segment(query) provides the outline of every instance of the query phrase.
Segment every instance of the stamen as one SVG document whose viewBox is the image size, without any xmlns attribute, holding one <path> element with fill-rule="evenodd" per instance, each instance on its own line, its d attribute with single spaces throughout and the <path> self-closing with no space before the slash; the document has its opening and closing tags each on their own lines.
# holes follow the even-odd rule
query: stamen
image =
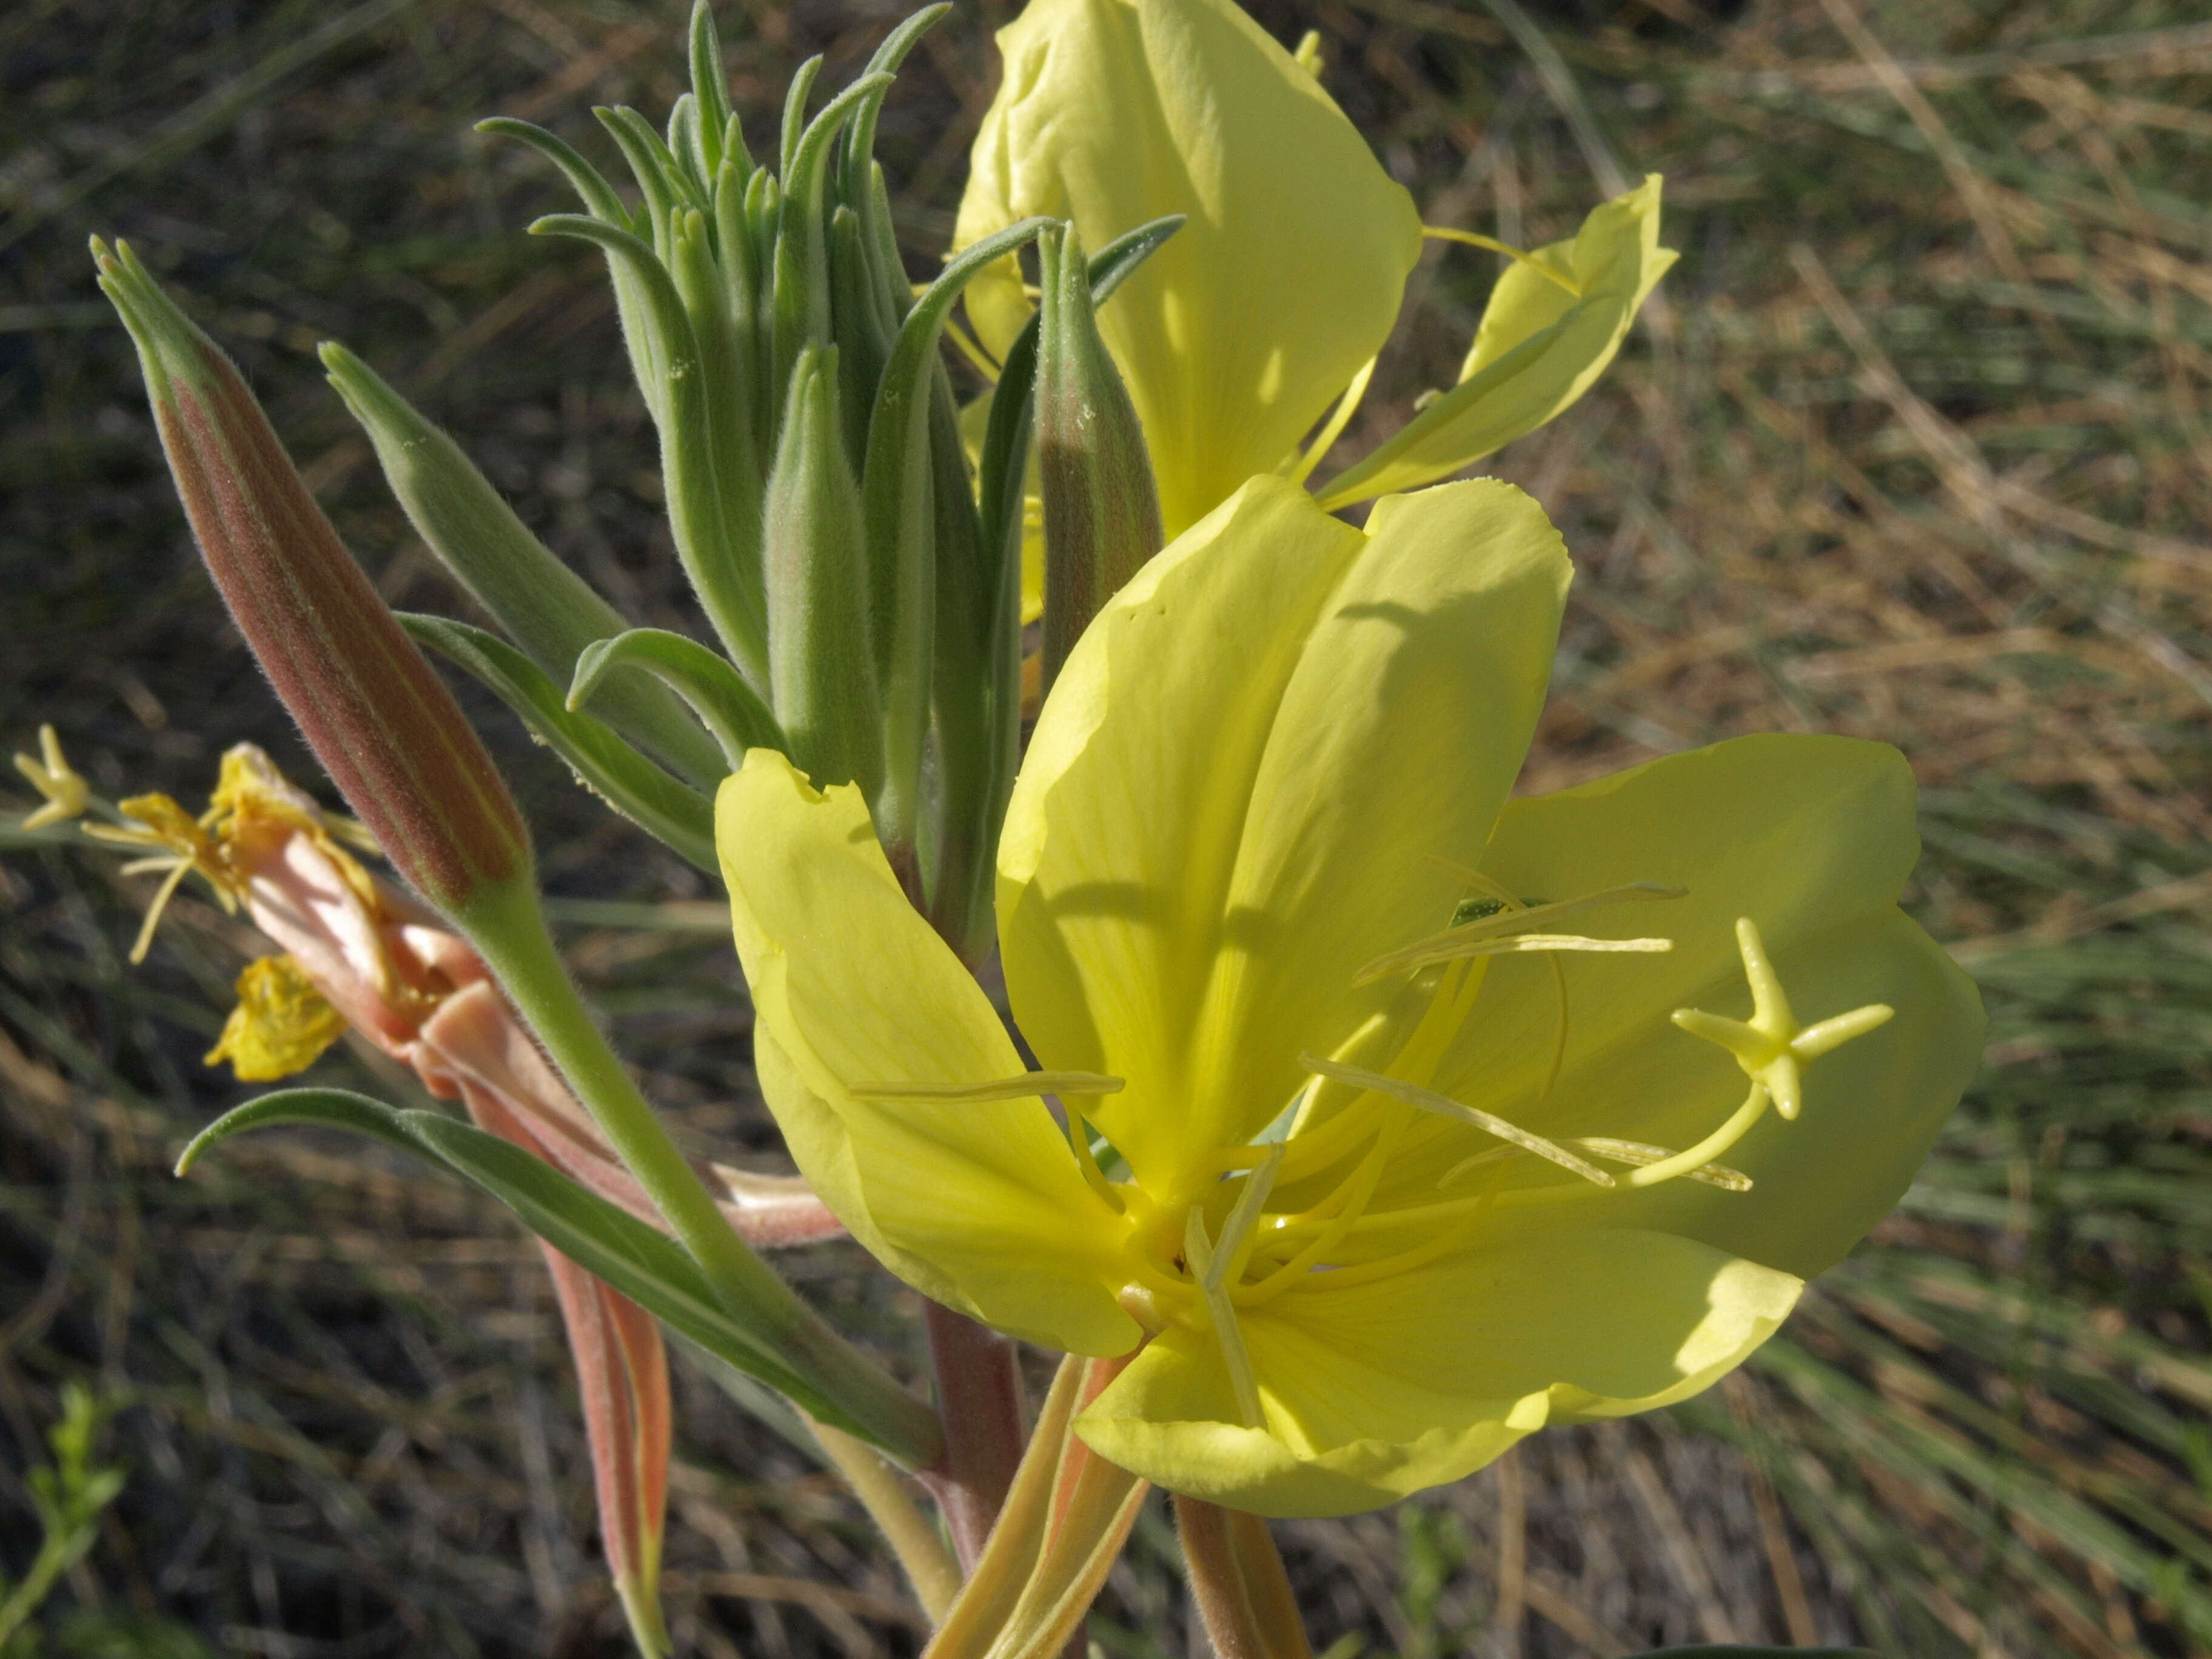
<svg viewBox="0 0 2212 1659">
<path fill-rule="evenodd" d="M 1453 241 L 1502 254 L 1532 268 L 1577 299 L 1583 297 L 1583 290 L 1567 276 L 1527 252 L 1496 240 L 1459 229 L 1424 225 L 1423 233 L 1425 238 Z"/>
<path fill-rule="evenodd" d="M 147 957 L 160 921 L 167 906 L 184 878 L 196 866 L 191 860 L 179 857 L 175 861 L 149 907 L 139 933 L 127 958 L 133 966 L 142 964 Z"/>
<path fill-rule="evenodd" d="M 1400 1274 L 1437 1259 L 1462 1244 L 1485 1218 L 1486 1208 L 1495 1196 L 1497 1182 L 1505 1172 L 1501 1168 L 1485 1190 L 1461 1201 L 1466 1212 L 1447 1224 L 1433 1230 L 1430 1237 L 1419 1245 L 1371 1261 L 1334 1268 L 1316 1282 L 1316 1288 L 1331 1288 L 1368 1282 Z"/>
<path fill-rule="evenodd" d="M 1186 1214 L 1184 1244 L 1186 1261 L 1201 1294 L 1229 1375 L 1241 1417 L 1246 1427 L 1263 1428 L 1266 1421 L 1252 1364 L 1219 1266 L 1227 1252 L 1218 1253 L 1206 1237 L 1201 1206 L 1193 1205 Z"/>
<path fill-rule="evenodd" d="M 875 1103 L 978 1103 L 1049 1095 L 1103 1096 L 1120 1092 L 1126 1086 L 1124 1079 L 1078 1071 L 1036 1071 L 1012 1077 L 970 1084 L 936 1084 L 915 1082 L 875 1081 L 850 1084 L 847 1091 L 853 1098 Z"/>
<path fill-rule="evenodd" d="M 1328 420 L 1302 454 L 1295 450 L 1284 474 L 1293 484 L 1304 485 L 1340 436 L 1363 400 L 1379 360 L 1371 356 L 1353 377 Z"/>
<path fill-rule="evenodd" d="M 1601 1158 L 1632 1165 L 1655 1166 L 1680 1156 L 1666 1148 L 1644 1143 L 1606 1137 L 1582 1137 L 1570 1143 Z M 1726 1190 L 1740 1192 L 1751 1190 L 1754 1183 L 1748 1175 L 1720 1164 L 1709 1163 L 1682 1171 L 1685 1178 Z"/>
<path fill-rule="evenodd" d="M 1327 1060 L 1309 1053 L 1300 1054 L 1300 1064 L 1316 1074 L 1363 1087 L 1425 1111 L 1468 1124 L 1544 1158 L 1601 1188 L 1615 1186 L 1614 1177 L 1560 1146 L 1487 1112 L 1459 1103 L 1433 1091 L 1382 1073 Z"/>
<path fill-rule="evenodd" d="M 1686 896 L 1686 890 L 1638 882 L 1574 899 L 1530 906 L 1517 902 L 1501 913 L 1453 927 L 1376 958 L 1357 973 L 1353 984 L 1364 985 L 1390 975 L 1452 960 L 1497 952 L 1468 947 L 1503 939 L 1582 909 L 1611 902 L 1673 899 Z M 1606 948 L 1650 951 L 1671 949 L 1671 942 L 1644 940 L 1558 945 L 1552 949 Z M 1463 876 L 1475 872 L 1454 870 Z"/>
</svg>

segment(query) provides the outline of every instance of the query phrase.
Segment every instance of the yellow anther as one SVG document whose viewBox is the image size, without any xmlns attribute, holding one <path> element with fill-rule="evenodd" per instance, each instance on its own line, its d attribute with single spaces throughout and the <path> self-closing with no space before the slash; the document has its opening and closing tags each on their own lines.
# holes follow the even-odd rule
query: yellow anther
<svg viewBox="0 0 2212 1659">
<path fill-rule="evenodd" d="M 52 724 L 40 726 L 40 758 L 18 753 L 13 757 L 15 767 L 44 799 L 44 804 L 22 817 L 21 827 L 28 831 L 76 819 L 85 812 L 89 799 L 88 784 L 68 763 Z"/>
<path fill-rule="evenodd" d="M 1806 1027 L 1798 1024 L 1753 921 L 1742 917 L 1736 925 L 1738 944 L 1753 1000 L 1753 1013 L 1747 1023 L 1692 1009 L 1676 1010 L 1672 1018 L 1680 1028 L 1728 1049 L 1758 1090 L 1762 1088 L 1785 1120 L 1796 1120 L 1802 1106 L 1802 1067 L 1812 1060 L 1889 1020 L 1894 1011 L 1884 1004 L 1869 1005 Z"/>
<path fill-rule="evenodd" d="M 1309 29 L 1301 38 L 1293 53 L 1293 61 L 1310 76 L 1319 80 L 1326 66 L 1320 31 Z"/>
<path fill-rule="evenodd" d="M 1685 896 L 1686 890 L 1637 882 L 1570 900 L 1532 905 L 1492 894 L 1501 908 L 1495 914 L 1451 927 L 1376 958 L 1358 971 L 1353 982 L 1361 986 L 1388 976 L 1456 959 L 1524 949 L 1666 951 L 1672 942 L 1655 939 L 1596 940 L 1570 935 L 1536 935 L 1530 929 L 1580 910 L 1615 902 L 1676 899 Z M 1516 944 L 1506 942 L 1516 935 L 1543 943 Z M 1474 875 L 1454 866 L 1455 874 Z"/>
<path fill-rule="evenodd" d="M 1052 1095 L 1103 1096 L 1120 1092 L 1126 1084 L 1121 1078 L 1075 1071 L 1036 1071 L 1012 1077 L 967 1084 L 939 1084 L 889 1081 L 860 1082 L 848 1086 L 848 1092 L 855 1099 L 878 1103 L 976 1103 Z"/>
</svg>

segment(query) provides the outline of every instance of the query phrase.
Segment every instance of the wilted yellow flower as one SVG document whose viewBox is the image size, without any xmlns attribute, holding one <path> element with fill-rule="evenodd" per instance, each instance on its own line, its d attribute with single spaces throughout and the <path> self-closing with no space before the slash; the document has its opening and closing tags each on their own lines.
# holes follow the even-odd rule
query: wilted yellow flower
<svg viewBox="0 0 2212 1659">
<path fill-rule="evenodd" d="M 1333 519 L 1289 483 L 1260 478 L 1173 544 L 1100 613 L 1049 694 L 1008 813 L 1000 859 L 1000 940 L 1013 1016 L 1045 1073 L 1026 1074 L 1000 1015 L 900 892 L 852 790 L 817 793 L 778 756 L 756 750 L 720 794 L 718 827 L 764 1091 L 804 1171 L 861 1242 L 920 1289 L 1014 1334 L 1092 1356 L 1143 1351 L 1079 1420 L 1084 1438 L 1113 1462 L 1178 1491 L 1273 1515 L 1347 1512 L 1464 1474 L 1540 1425 L 1649 1409 L 1707 1386 L 1772 1333 L 1800 1291 L 1897 1200 L 1977 1060 L 1982 1022 L 1972 986 L 1894 903 L 1917 855 L 1910 770 L 1887 747 L 1817 736 L 1744 738 L 1539 799 L 1508 799 L 1543 698 L 1569 568 L 1558 537 L 1527 496 L 1490 481 L 1382 501 L 1363 531 Z M 1779 985 L 1836 1019 L 1801 1029 Z"/>
<path fill-rule="evenodd" d="M 1169 536 L 1185 529 L 1252 476 L 1281 471 L 1302 482 L 1342 426 L 1334 418 L 1303 456 L 1299 447 L 1334 403 L 1346 417 L 1393 326 L 1425 233 L 1417 209 L 1316 79 L 1316 64 L 1284 51 L 1230 0 L 1034 0 L 1000 36 L 1005 80 L 976 138 L 954 243 L 963 248 L 1031 214 L 1070 218 L 1091 247 L 1165 215 L 1187 214 L 1188 222 L 1101 311 L 1100 324 L 1145 426 Z M 1557 415 L 1608 364 L 1641 303 L 1675 256 L 1657 246 L 1660 185 L 1656 177 L 1593 213 L 1576 238 L 1522 255 L 1498 283 L 1457 385 L 1325 493 L 1335 506 L 1446 477 Z M 1002 357 L 1030 312 L 1016 264 L 1009 258 L 970 285 L 966 305 L 983 345 Z M 1495 247 L 1487 240 L 1448 230 L 1431 233 Z"/>
<path fill-rule="evenodd" d="M 228 1060 L 240 1081 L 273 1081 L 296 1074 L 313 1064 L 346 1030 L 346 1019 L 327 1000 L 292 957 L 281 955 L 255 958 L 240 972 L 234 987 L 239 1003 L 228 1018 L 216 1044 L 203 1059 L 210 1066 Z"/>
</svg>

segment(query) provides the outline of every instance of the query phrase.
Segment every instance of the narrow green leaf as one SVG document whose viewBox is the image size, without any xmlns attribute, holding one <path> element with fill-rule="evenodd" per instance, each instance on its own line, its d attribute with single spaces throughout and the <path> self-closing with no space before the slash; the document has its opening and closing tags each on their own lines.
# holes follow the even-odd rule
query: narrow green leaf
<svg viewBox="0 0 2212 1659">
<path fill-rule="evenodd" d="M 725 649 L 755 685 L 766 684 L 765 615 L 757 559 L 749 566 L 738 557 L 727 531 L 716 469 L 708 392 L 694 331 L 672 276 L 653 252 L 635 237 L 595 219 L 564 214 L 540 219 L 529 227 L 532 234 L 568 236 L 593 242 L 636 279 L 644 302 L 641 315 L 653 334 L 665 373 L 659 393 L 664 417 L 659 423 L 672 532 L 681 562 Z"/>
<path fill-rule="evenodd" d="M 559 137 L 531 123 L 512 118 L 492 118 L 477 122 L 474 130 L 482 134 L 512 138 L 537 150 L 556 164 L 576 190 L 589 213 L 623 229 L 634 228 L 629 216 L 612 187 L 591 163 Z"/>
<path fill-rule="evenodd" d="M 636 670 L 658 678 L 691 706 L 720 746 L 730 770 L 737 770 L 750 747 L 786 748 L 785 739 L 775 715 L 726 660 L 700 643 L 684 635 L 656 629 L 636 629 L 592 644 L 579 655 L 565 706 L 571 712 L 608 691 L 607 677 L 619 669 Z"/>
<path fill-rule="evenodd" d="M 668 258 L 672 217 L 685 204 L 688 189 L 680 170 L 662 138 L 637 111 L 628 106 L 597 106 L 592 112 L 622 149 L 643 198 L 644 216 L 651 227 L 652 248 L 663 260 Z"/>
<path fill-rule="evenodd" d="M 800 349 L 806 343 L 831 343 L 825 202 L 833 141 L 859 106 L 890 82 L 887 76 L 864 76 L 832 99 L 806 127 L 793 149 L 782 180 L 783 197 L 775 246 L 773 289 L 775 316 L 775 383 L 780 396 Z"/>
<path fill-rule="evenodd" d="M 719 1303 L 697 1266 L 676 1241 L 576 1182 L 521 1147 L 466 1122 L 432 1111 L 397 1109 L 363 1096 L 336 1089 L 303 1088 L 266 1094 L 224 1115 L 187 1145 L 176 1168 L 181 1176 L 210 1148 L 249 1129 L 281 1125 L 336 1127 L 362 1134 L 442 1169 L 502 1201 L 537 1236 L 720 1359 L 792 1398 L 811 1414 L 874 1443 L 866 1427 L 791 1363 L 776 1322 L 765 1317 L 751 1323 Z M 898 1456 L 911 1449 L 884 1448 Z"/>
<path fill-rule="evenodd" d="M 865 212 L 861 205 L 866 187 L 880 112 L 891 82 L 888 80 L 856 112 L 848 128 L 841 189 L 845 200 Z M 867 76 L 895 76 L 920 39 L 953 9 L 948 0 L 941 0 L 908 16 L 890 33 L 872 56 L 865 71 Z"/>
<path fill-rule="evenodd" d="M 627 233 L 638 228 L 612 187 L 586 159 L 558 137 L 532 124 L 511 118 L 495 118 L 477 123 L 476 131 L 521 142 L 554 162 L 576 190 L 590 216 Z M 638 281 L 625 265 L 611 261 L 610 270 L 623 337 L 636 378 L 658 426 L 665 418 L 662 388 L 665 377 L 653 332 L 645 324 L 646 302 Z"/>
<path fill-rule="evenodd" d="M 371 439 L 390 487 L 417 532 L 448 571 L 554 683 L 567 680 L 585 646 L 625 631 L 629 624 L 613 606 L 534 536 L 450 435 L 426 418 L 359 358 L 335 342 L 325 342 L 319 349 L 331 384 Z M 719 747 L 664 687 L 642 684 L 623 688 L 604 703 L 604 716 L 619 732 L 655 752 L 696 786 L 711 788 L 726 771 Z"/>
<path fill-rule="evenodd" d="M 781 118 L 777 172 L 787 180 L 792 172 L 799 142 L 805 124 L 805 106 L 815 82 L 823 65 L 823 57 L 818 54 L 799 65 L 788 87 Z"/>
<path fill-rule="evenodd" d="M 447 618 L 398 612 L 400 624 L 417 643 L 464 668 L 494 693 L 574 771 L 580 781 L 641 827 L 703 871 L 720 871 L 714 843 L 712 803 L 708 797 L 684 785 L 633 749 L 609 726 L 590 715 L 568 711 L 556 685 L 519 650 L 484 631 Z"/>
<path fill-rule="evenodd" d="M 939 335 L 951 307 L 969 281 L 993 261 L 1018 251 L 1053 222 L 1033 216 L 963 250 L 915 303 L 903 324 L 879 382 L 870 425 L 862 489 L 878 676 L 886 700 L 886 778 L 878 827 L 889 845 L 912 847 L 920 805 L 920 774 L 933 689 L 932 648 L 936 623 L 931 417 Z"/>
<path fill-rule="evenodd" d="M 750 158 L 743 152 L 741 140 L 734 153 L 726 140 L 732 112 L 728 93 L 727 74 L 709 0 L 696 0 L 690 21 L 689 50 L 693 94 L 697 102 L 702 178 L 714 179 L 725 157 L 744 161 L 744 172 L 750 172 Z"/>
</svg>

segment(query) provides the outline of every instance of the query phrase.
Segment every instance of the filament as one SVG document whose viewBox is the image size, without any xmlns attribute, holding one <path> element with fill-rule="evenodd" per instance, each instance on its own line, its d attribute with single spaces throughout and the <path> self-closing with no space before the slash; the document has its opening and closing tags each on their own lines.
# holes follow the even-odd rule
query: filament
<svg viewBox="0 0 2212 1659">
<path fill-rule="evenodd" d="M 1318 1074 L 1360 1085 L 1420 1109 L 1474 1127 L 1542 1158 L 1599 1187 L 1610 1188 L 1617 1183 L 1613 1176 L 1557 1143 L 1540 1137 L 1491 1113 L 1462 1103 L 1431 1090 L 1362 1068 L 1341 1065 L 1310 1054 L 1302 1054 L 1299 1062 Z"/>
<path fill-rule="evenodd" d="M 1583 297 L 1583 291 L 1571 279 L 1528 252 L 1497 240 L 1457 228 L 1423 226 L 1425 238 L 1452 241 L 1499 253 L 1533 269 L 1577 299 Z"/>
</svg>

